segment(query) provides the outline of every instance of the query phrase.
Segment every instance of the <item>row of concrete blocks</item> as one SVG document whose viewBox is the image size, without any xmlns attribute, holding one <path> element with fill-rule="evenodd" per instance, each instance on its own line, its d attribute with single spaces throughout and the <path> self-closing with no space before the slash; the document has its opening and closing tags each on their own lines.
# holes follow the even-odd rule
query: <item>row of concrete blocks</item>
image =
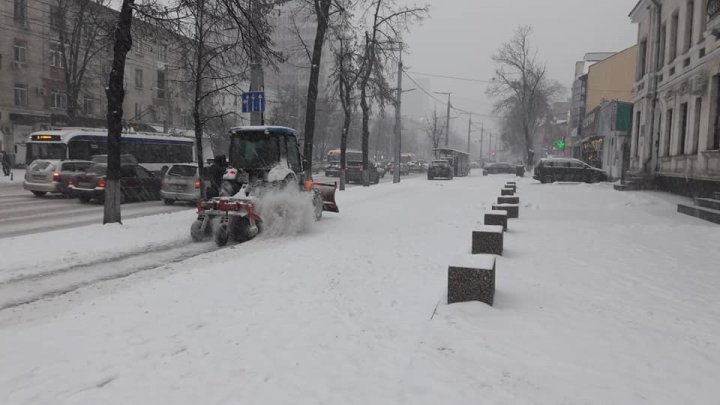
<svg viewBox="0 0 720 405">
<path fill-rule="evenodd" d="M 472 236 L 471 254 L 456 258 L 448 268 L 448 304 L 471 301 L 480 301 L 492 306 L 494 301 L 495 283 L 496 255 L 501 256 L 503 252 L 504 232 L 508 231 L 508 219 L 519 218 L 519 198 L 516 194 L 518 185 L 514 182 L 508 182 L 501 190 L 501 195 L 497 200 L 497 204 L 493 204 L 493 210 L 484 214 L 484 224 L 473 231 Z"/>
</svg>

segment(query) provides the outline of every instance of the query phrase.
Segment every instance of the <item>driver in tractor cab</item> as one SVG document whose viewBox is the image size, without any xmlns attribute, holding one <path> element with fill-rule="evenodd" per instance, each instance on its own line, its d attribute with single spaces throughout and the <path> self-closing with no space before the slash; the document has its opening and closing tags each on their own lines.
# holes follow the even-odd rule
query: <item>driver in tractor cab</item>
<svg viewBox="0 0 720 405">
<path fill-rule="evenodd" d="M 207 198 L 219 197 L 224 173 L 227 166 L 227 163 L 225 155 L 216 155 L 213 162 L 208 171 L 210 186 L 207 191 Z"/>
</svg>

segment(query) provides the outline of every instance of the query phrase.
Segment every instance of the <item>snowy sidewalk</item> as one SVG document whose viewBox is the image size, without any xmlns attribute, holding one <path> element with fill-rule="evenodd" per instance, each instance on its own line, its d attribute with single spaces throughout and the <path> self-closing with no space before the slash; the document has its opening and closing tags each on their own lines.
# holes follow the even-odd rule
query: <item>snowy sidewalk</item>
<svg viewBox="0 0 720 405">
<path fill-rule="evenodd" d="M 518 185 L 522 209 L 505 238 L 505 255 L 498 260 L 497 289 L 494 308 L 477 303 L 444 305 L 448 259 L 469 249 L 471 231 L 494 201 L 507 176 L 474 177 L 432 182 L 419 179 L 339 192 L 340 216 L 328 215 L 308 233 L 280 238 L 263 238 L 122 279 L 87 288 L 51 300 L 0 312 L 0 403 L 111 404 L 237 404 L 399 404 L 476 403 L 500 404 L 619 403 L 643 404 L 713 403 L 720 395 L 716 377 L 720 372 L 720 269 L 720 231 L 717 226 L 675 213 L 672 195 L 614 192 L 610 185 L 537 184 L 526 178 Z M 168 226 L 175 230 L 189 225 L 180 214 Z"/>
</svg>

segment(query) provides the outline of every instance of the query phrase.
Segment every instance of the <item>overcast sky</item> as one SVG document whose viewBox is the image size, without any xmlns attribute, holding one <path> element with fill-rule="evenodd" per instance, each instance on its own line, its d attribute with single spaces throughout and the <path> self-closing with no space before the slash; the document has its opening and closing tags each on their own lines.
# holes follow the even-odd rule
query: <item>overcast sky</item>
<svg viewBox="0 0 720 405">
<path fill-rule="evenodd" d="M 491 57 L 501 43 L 509 40 L 518 26 L 524 24 L 532 25 L 535 30 L 531 40 L 539 52 L 538 57 L 547 64 L 549 76 L 569 88 L 573 78 L 575 60 L 581 60 L 586 52 L 620 51 L 636 43 L 637 27 L 629 21 L 628 15 L 637 0 L 430 0 L 431 17 L 412 29 L 405 39 L 411 48 L 405 60 L 408 71 L 488 80 L 493 76 L 494 66 Z M 453 91 L 453 104 L 460 108 L 488 113 L 491 108 L 485 94 L 486 83 L 433 78 L 410 73 L 416 79 L 429 79 L 433 91 Z M 417 87 L 406 79 L 403 88 Z M 447 96 L 437 96 L 445 101 Z"/>
</svg>

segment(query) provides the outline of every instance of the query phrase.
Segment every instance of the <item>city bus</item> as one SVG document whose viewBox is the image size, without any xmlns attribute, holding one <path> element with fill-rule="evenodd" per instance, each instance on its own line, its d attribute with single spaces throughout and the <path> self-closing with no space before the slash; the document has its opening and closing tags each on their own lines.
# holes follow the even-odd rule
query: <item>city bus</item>
<svg viewBox="0 0 720 405">
<path fill-rule="evenodd" d="M 470 171 L 470 156 L 468 153 L 457 150 L 444 148 L 439 148 L 434 150 L 436 159 L 448 161 L 454 170 L 454 176 L 459 177 L 463 177 L 469 175 Z"/>
<path fill-rule="evenodd" d="M 26 160 L 28 164 L 37 159 L 54 159 L 65 160 L 69 159 L 92 160 L 93 155 L 107 155 L 107 129 L 65 128 L 60 130 L 52 130 L 36 132 L 30 135 L 26 144 Z M 159 172 L 163 167 L 175 163 L 193 163 L 196 159 L 194 139 L 190 137 L 174 136 L 158 133 L 123 133 L 121 139 L 121 153 L 133 155 L 138 163 L 150 171 Z"/>
</svg>

